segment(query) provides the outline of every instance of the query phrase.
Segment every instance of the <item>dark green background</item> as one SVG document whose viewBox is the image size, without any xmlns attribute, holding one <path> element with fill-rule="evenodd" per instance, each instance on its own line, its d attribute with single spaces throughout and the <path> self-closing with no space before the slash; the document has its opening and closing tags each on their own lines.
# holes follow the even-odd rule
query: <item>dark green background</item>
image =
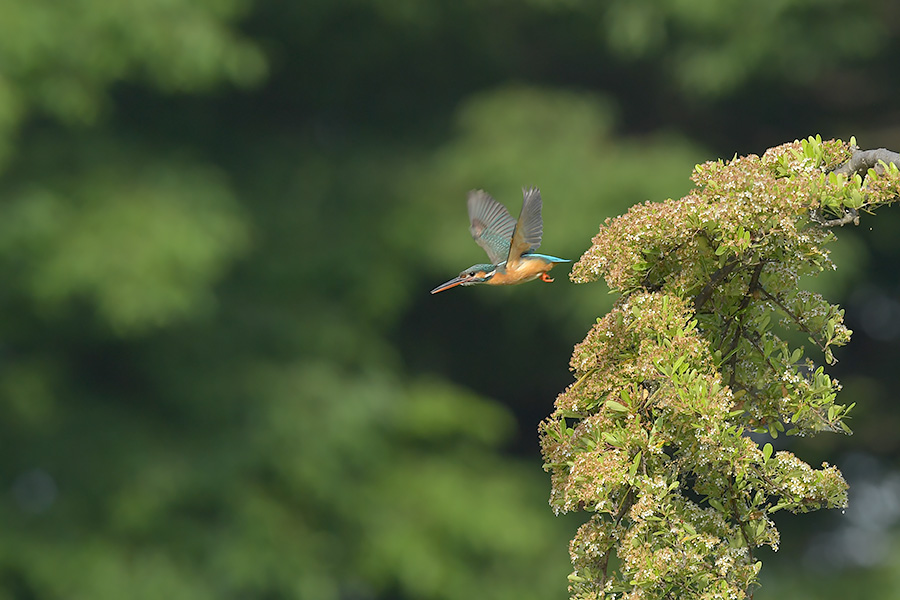
<svg viewBox="0 0 900 600">
<path fill-rule="evenodd" d="M 460 288 L 430 297 L 428 290 L 484 257 L 467 232 L 465 192 L 481 186 L 518 214 L 522 186 L 542 187 L 546 252 L 577 260 L 603 220 L 638 202 L 684 195 L 695 162 L 753 152 L 810 134 L 857 139 L 861 146 L 900 149 L 900 13 L 894 0 L 421 0 L 262 2 L 242 0 L 0 1 L 0 599 L 510 599 L 566 597 L 567 543 L 583 516 L 555 518 L 546 503 L 550 486 L 538 453 L 536 426 L 571 379 L 567 364 L 572 346 L 613 301 L 602 284 L 574 286 L 558 266 L 556 283 L 508 288 Z M 900 514 L 898 375 L 900 218 L 889 209 L 841 235 L 833 253 L 839 268 L 813 284 L 846 307 L 855 340 L 838 354 L 844 402 L 856 402 L 853 437 L 827 435 L 790 444 L 805 460 L 840 464 L 853 485 L 848 513 L 781 517 L 782 551 L 764 554 L 763 586 L 755 598 L 892 597 L 900 592 L 900 551 L 895 526 Z"/>
</svg>

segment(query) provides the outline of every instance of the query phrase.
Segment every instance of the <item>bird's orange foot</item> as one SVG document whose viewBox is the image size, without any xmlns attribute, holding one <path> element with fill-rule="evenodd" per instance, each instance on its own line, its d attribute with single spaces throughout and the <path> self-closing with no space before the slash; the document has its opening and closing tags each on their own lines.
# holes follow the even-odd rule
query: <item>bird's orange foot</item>
<svg viewBox="0 0 900 600">
<path fill-rule="evenodd" d="M 540 277 L 542 281 L 547 282 L 549 283 L 554 281 L 554 279 L 550 277 L 548 273 L 544 272 L 546 273 L 542 273 Z"/>
</svg>

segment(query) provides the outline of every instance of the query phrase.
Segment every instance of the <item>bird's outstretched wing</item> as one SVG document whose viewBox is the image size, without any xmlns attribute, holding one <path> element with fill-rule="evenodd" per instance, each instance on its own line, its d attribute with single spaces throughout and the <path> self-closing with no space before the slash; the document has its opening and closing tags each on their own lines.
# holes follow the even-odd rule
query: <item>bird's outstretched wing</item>
<svg viewBox="0 0 900 600">
<path fill-rule="evenodd" d="M 516 222 L 505 207 L 482 190 L 472 190 L 468 196 L 468 212 L 470 220 L 470 231 L 474 239 L 486 252 L 492 264 L 496 265 L 506 260 L 510 252 L 510 241 L 516 228 Z"/>
<path fill-rule="evenodd" d="M 514 230 L 507 258 L 507 264 L 513 264 L 524 254 L 536 250 L 540 246 L 542 238 L 542 219 L 541 215 L 542 201 L 539 188 L 523 189 L 523 206 Z"/>
</svg>

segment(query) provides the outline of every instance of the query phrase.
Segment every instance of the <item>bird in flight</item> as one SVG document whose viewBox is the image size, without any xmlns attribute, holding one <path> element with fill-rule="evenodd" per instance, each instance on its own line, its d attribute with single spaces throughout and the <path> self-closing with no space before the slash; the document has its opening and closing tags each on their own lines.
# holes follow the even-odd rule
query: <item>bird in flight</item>
<svg viewBox="0 0 900 600">
<path fill-rule="evenodd" d="M 487 253 L 490 263 L 477 264 L 464 270 L 456 277 L 430 291 L 434 294 L 459 285 L 465 286 L 484 283 L 490 285 L 512 285 L 540 278 L 544 282 L 553 282 L 548 273 L 555 264 L 570 261 L 552 256 L 536 253 L 541 243 L 543 226 L 541 216 L 542 202 L 539 188 L 523 189 L 523 205 L 518 221 L 512 218 L 508 210 L 483 190 L 472 190 L 468 196 L 468 212 L 472 237 Z"/>
</svg>

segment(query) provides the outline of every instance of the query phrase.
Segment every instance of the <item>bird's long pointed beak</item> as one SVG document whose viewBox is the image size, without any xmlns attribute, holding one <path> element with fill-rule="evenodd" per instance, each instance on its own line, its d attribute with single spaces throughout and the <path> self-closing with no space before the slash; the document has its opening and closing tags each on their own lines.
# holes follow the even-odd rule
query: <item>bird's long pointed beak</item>
<svg viewBox="0 0 900 600">
<path fill-rule="evenodd" d="M 466 280 L 461 277 L 456 277 L 440 285 L 432 290 L 430 294 L 434 294 L 451 288 L 461 284 Z"/>
</svg>

